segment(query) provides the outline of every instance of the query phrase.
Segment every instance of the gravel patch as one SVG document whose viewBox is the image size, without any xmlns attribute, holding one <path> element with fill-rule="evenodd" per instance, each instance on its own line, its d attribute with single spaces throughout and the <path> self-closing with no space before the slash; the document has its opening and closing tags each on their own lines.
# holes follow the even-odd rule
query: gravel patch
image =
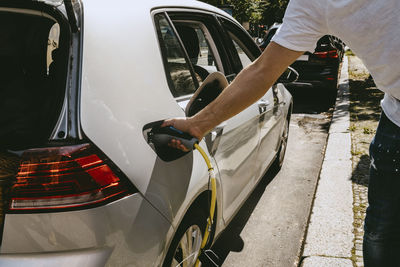
<svg viewBox="0 0 400 267">
<path fill-rule="evenodd" d="M 370 163 L 369 154 L 369 145 L 375 133 L 381 112 L 380 101 L 383 97 L 383 93 L 377 89 L 367 70 L 359 58 L 355 56 L 349 56 L 349 74 L 350 96 L 350 126 L 352 146 L 352 166 L 353 170 L 352 177 L 354 223 L 354 246 L 352 250 L 352 258 L 354 266 L 363 266 L 362 243 L 364 231 L 363 229 L 366 210 L 368 205 L 367 192 L 369 177 L 369 167 Z"/>
</svg>

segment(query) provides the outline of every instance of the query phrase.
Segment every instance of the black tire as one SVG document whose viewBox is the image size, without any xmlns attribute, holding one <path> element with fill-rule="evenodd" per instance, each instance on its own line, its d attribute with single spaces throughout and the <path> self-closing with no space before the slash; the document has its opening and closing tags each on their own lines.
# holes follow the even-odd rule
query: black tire
<svg viewBox="0 0 400 267">
<path fill-rule="evenodd" d="M 198 209 L 194 209 L 187 214 L 181 223 L 173 239 L 169 248 L 162 267 L 180 266 L 179 264 L 183 259 L 188 258 L 187 260 L 190 264 L 187 266 L 194 266 L 195 261 L 197 258 L 197 253 L 193 255 L 193 252 L 185 252 L 184 249 L 180 248 L 179 245 L 182 239 L 185 235 L 190 236 L 188 232 L 191 227 L 192 232 L 193 250 L 196 250 L 197 246 L 199 248 L 197 241 L 201 245 L 202 238 L 204 234 L 206 227 L 207 222 L 207 218 L 206 214 L 202 211 Z M 197 234 L 200 234 L 200 240 L 197 239 Z M 193 233 L 196 236 L 193 239 Z M 199 233 L 195 232 L 196 231 L 201 231 Z M 187 257 L 192 254 L 190 258 Z"/>
<path fill-rule="evenodd" d="M 286 152 L 288 139 L 289 131 L 290 118 L 288 117 L 285 121 L 285 123 L 284 128 L 282 133 L 281 138 L 280 146 L 276 155 L 276 158 L 272 166 L 273 170 L 276 172 L 280 171 L 280 170 L 282 167 L 284 160 L 285 154 Z"/>
<path fill-rule="evenodd" d="M 327 86 L 328 92 L 329 92 L 333 94 L 335 94 L 337 92 L 338 88 L 338 81 L 337 76 L 334 80 L 326 83 L 326 88 Z"/>
<path fill-rule="evenodd" d="M 338 84 L 339 76 L 341 65 L 341 60 L 339 60 L 331 67 L 335 70 L 333 74 L 334 80 L 328 81 L 326 81 L 326 86 L 329 92 L 336 95 L 336 93 L 338 89 Z"/>
</svg>

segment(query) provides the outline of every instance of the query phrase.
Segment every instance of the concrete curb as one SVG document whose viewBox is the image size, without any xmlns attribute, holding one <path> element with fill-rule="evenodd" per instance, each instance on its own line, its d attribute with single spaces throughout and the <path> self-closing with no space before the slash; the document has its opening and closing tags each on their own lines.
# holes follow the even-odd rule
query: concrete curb
<svg viewBox="0 0 400 267">
<path fill-rule="evenodd" d="M 349 104 L 348 59 L 345 55 L 342 67 L 337 97 L 328 139 L 326 151 L 322 167 L 314 204 L 304 247 L 302 267 L 327 266 L 353 266 L 351 259 L 351 252 L 354 237 L 353 230 L 353 202 L 351 177 L 352 173 L 351 148 L 351 138 L 349 130 L 350 123 Z"/>
</svg>

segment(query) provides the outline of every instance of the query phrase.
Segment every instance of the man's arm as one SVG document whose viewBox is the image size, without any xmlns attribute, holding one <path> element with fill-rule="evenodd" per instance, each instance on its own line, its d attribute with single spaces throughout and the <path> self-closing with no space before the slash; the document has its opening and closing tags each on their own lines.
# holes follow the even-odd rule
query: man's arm
<svg viewBox="0 0 400 267">
<path fill-rule="evenodd" d="M 294 51 L 283 47 L 273 42 L 271 42 L 261 56 L 246 68 L 242 70 L 230 85 L 210 104 L 194 116 L 189 118 L 176 118 L 165 121 L 164 126 L 171 126 L 188 133 L 200 140 L 204 135 L 222 122 L 234 116 L 255 102 L 262 97 L 279 77 L 287 68 L 292 63 L 305 52 Z M 179 141 L 173 140 L 169 145 L 185 151 L 186 149 L 181 145 Z"/>
</svg>

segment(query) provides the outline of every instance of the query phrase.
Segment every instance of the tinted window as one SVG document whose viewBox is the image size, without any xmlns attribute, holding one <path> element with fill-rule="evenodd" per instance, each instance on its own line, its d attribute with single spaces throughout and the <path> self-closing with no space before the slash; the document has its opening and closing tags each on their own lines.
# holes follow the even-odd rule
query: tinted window
<svg viewBox="0 0 400 267">
<path fill-rule="evenodd" d="M 158 28 L 159 41 L 164 59 L 166 71 L 170 89 L 174 97 L 177 97 L 194 93 L 196 87 L 185 53 L 172 27 L 164 15 L 159 14 L 154 17 Z"/>
<path fill-rule="evenodd" d="M 252 63 L 252 61 L 249 57 L 244 51 L 244 45 L 238 40 L 236 36 L 231 33 L 229 34 L 232 39 L 234 45 L 237 52 L 243 68 L 247 67 L 248 65 Z"/>
<path fill-rule="evenodd" d="M 174 22 L 175 26 L 185 48 L 197 78 L 199 82 L 203 81 L 209 74 L 218 70 L 215 54 L 216 48 L 212 45 L 213 41 L 210 36 L 204 24 L 197 22 Z"/>
<path fill-rule="evenodd" d="M 56 23 L 51 27 L 48 39 L 47 56 L 47 71 L 48 73 L 51 65 L 51 63 L 53 63 L 55 59 L 53 58 L 55 53 L 57 53 L 57 49 L 59 48 L 59 43 L 60 27 L 58 23 Z M 52 52 L 55 51 L 56 49 L 56 52 Z"/>
<path fill-rule="evenodd" d="M 234 49 L 235 55 L 232 60 L 240 62 L 235 63 L 236 69 L 237 72 L 248 65 L 260 55 L 260 50 L 245 30 L 240 27 L 232 22 L 224 18 L 220 18 L 223 26 L 227 33 L 230 40 L 232 49 Z"/>
<path fill-rule="evenodd" d="M 198 58 L 198 65 L 206 67 L 207 66 L 211 66 L 211 69 L 217 71 L 217 68 L 214 53 L 211 48 L 209 44 L 209 41 L 204 32 L 198 25 L 195 29 L 198 37 L 199 39 L 200 52 Z"/>
</svg>

